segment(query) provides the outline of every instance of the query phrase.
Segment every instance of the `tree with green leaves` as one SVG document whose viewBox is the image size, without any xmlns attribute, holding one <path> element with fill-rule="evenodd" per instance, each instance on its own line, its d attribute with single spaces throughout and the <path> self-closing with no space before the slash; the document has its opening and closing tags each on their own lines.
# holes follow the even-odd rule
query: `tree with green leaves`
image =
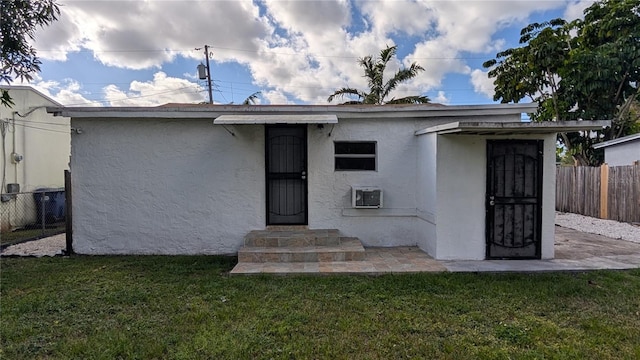
<svg viewBox="0 0 640 360">
<path fill-rule="evenodd" d="M 613 139 L 640 131 L 637 111 L 632 110 L 638 106 L 638 86 L 640 82 L 640 3 L 636 0 L 605 0 L 596 2 L 586 9 L 584 18 L 568 22 L 560 18 L 542 23 L 533 23 L 522 29 L 519 47 L 506 50 L 497 54 L 495 59 L 484 62 L 483 67 L 490 68 L 489 76 L 495 79 L 495 99 L 504 103 L 521 101 L 524 97 L 539 103 L 539 109 L 531 118 L 536 121 L 588 120 L 612 120 L 611 127 L 592 133 L 581 132 L 561 134 L 558 139 L 579 165 L 599 165 L 602 160 L 602 154 L 593 150 L 591 146 L 595 143 Z"/>
<path fill-rule="evenodd" d="M 359 65 L 363 67 L 368 81 L 369 88 L 368 92 L 352 88 L 343 88 L 336 90 L 333 94 L 328 97 L 327 101 L 331 102 L 337 97 L 356 97 L 358 100 L 350 100 L 342 104 L 373 104 L 377 105 L 390 104 L 414 104 L 429 103 L 430 99 L 426 96 L 421 95 L 398 98 L 386 99 L 390 94 L 398 85 L 411 79 L 417 76 L 420 72 L 426 69 L 414 62 L 407 68 L 400 69 L 389 79 L 385 83 L 384 78 L 384 73 L 388 63 L 396 54 L 397 50 L 397 46 L 387 46 L 385 49 L 381 50 L 379 58 L 375 59 L 370 55 L 364 57 L 358 60 Z"/>
<path fill-rule="evenodd" d="M 36 50 L 29 42 L 34 39 L 36 29 L 47 25 L 56 20 L 60 13 L 59 8 L 55 0 L 0 0 L 0 41 L 2 46 L 0 55 L 2 71 L 0 75 L 0 82 L 9 84 L 16 78 L 29 81 L 33 79 L 33 74 L 40 71 L 40 62 L 36 55 Z M 7 90 L 0 89 L 2 106 L 12 106 L 13 102 Z"/>
</svg>

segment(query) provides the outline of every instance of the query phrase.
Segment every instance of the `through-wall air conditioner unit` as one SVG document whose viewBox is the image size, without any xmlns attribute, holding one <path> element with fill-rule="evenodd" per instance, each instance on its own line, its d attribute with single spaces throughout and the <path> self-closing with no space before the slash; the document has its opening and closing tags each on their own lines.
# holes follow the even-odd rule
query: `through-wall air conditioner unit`
<svg viewBox="0 0 640 360">
<path fill-rule="evenodd" d="M 352 208 L 366 208 L 370 209 L 375 208 L 383 208 L 383 193 L 382 189 L 373 187 L 352 187 Z"/>
</svg>

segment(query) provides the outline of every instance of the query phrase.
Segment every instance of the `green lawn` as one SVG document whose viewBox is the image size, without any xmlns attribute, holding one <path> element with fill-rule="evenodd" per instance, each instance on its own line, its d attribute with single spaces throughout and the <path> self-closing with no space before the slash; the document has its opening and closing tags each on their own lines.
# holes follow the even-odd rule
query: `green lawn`
<svg viewBox="0 0 640 360">
<path fill-rule="evenodd" d="M 640 271 L 524 274 L 429 274 L 372 276 L 276 276 L 228 277 L 234 259 L 218 257 L 76 257 L 1 259 L 0 359 L 72 358 L 79 359 L 383 359 L 477 359 L 640 359 Z"/>
<path fill-rule="evenodd" d="M 4 232 L 0 234 L 0 245 L 9 245 L 29 240 L 42 238 L 58 234 L 65 232 L 65 223 L 57 223 L 59 224 L 49 225 L 43 230 L 42 228 L 25 229 L 21 229 L 14 231 Z"/>
</svg>

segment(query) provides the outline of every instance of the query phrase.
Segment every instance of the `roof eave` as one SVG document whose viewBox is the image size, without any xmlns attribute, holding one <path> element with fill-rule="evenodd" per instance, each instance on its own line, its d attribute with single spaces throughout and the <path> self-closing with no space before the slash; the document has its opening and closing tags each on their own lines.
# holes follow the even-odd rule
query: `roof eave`
<svg viewBox="0 0 640 360">
<path fill-rule="evenodd" d="M 181 107 L 170 107 L 166 106 L 158 107 L 48 107 L 47 111 L 56 115 L 77 118 L 173 118 L 196 119 L 212 119 L 221 115 L 240 114 L 272 115 L 279 114 L 285 115 L 324 114 L 330 114 L 335 115 L 339 118 L 382 118 L 387 117 L 391 114 L 396 118 L 456 117 L 510 115 L 535 112 L 538 104 L 532 103 L 526 104 L 499 104 L 477 105 L 440 106 L 430 105 L 388 105 L 380 106 L 324 105 L 220 105 Z"/>
<path fill-rule="evenodd" d="M 640 133 L 636 133 L 638 134 L 634 134 L 627 136 L 619 138 L 596 144 L 593 145 L 592 148 L 597 149 L 603 148 L 620 144 L 635 140 L 640 139 Z"/>
<path fill-rule="evenodd" d="M 547 122 L 454 122 L 430 127 L 416 131 L 414 135 L 420 135 L 434 133 L 439 135 L 452 134 L 483 135 L 501 135 L 524 134 L 536 134 L 583 131 L 588 130 L 599 130 L 610 125 L 610 121 L 606 120 L 599 120 L 597 121 L 569 121 Z"/>
</svg>

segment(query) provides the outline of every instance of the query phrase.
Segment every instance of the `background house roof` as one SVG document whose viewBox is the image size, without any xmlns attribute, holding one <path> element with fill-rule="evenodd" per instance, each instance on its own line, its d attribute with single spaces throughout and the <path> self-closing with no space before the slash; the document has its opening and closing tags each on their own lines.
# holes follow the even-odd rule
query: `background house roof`
<svg viewBox="0 0 640 360">
<path fill-rule="evenodd" d="M 596 144 L 592 146 L 595 149 L 603 148 L 627 142 L 636 140 L 640 140 L 640 133 L 636 133 L 638 134 L 634 134 L 619 138 Z"/>
</svg>

